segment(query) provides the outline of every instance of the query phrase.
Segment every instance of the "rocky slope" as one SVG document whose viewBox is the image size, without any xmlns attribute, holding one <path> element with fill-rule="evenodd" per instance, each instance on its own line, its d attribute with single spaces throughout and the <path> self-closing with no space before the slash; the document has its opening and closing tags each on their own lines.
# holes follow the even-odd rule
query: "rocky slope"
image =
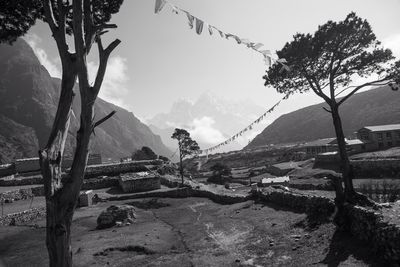
<svg viewBox="0 0 400 267">
<path fill-rule="evenodd" d="M 0 163 L 10 162 L 15 158 L 36 156 L 39 148 L 44 146 L 47 140 L 56 111 L 58 101 L 60 80 L 50 76 L 46 69 L 42 66 L 29 45 L 24 40 L 19 39 L 11 46 L 4 44 L 0 44 Z M 91 153 L 101 153 L 104 158 L 116 159 L 129 155 L 135 150 L 145 146 L 151 147 L 156 153 L 168 156 L 171 152 L 162 142 L 159 136 L 152 133 L 150 129 L 136 118 L 131 112 L 100 99 L 95 103 L 95 113 L 98 120 L 113 110 L 118 111 L 112 118 L 98 127 L 92 141 Z M 67 144 L 66 153 L 71 155 L 79 122 L 79 94 L 76 86 L 76 95 L 73 106 L 73 114 Z"/>
</svg>

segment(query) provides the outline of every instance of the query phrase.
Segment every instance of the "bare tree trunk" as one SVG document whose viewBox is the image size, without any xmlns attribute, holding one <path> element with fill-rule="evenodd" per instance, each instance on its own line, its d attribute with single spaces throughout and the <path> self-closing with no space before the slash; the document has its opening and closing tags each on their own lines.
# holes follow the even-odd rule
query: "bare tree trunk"
<svg viewBox="0 0 400 267">
<path fill-rule="evenodd" d="M 73 90 L 77 75 L 72 60 L 68 64 L 69 68 L 64 68 L 62 77 L 60 98 L 58 108 L 48 142 L 45 148 L 39 152 L 39 157 L 44 184 L 46 203 L 46 243 L 50 262 L 50 266 L 72 266 L 72 253 L 70 245 L 70 228 L 75 202 L 73 201 L 64 201 L 63 195 L 62 176 L 61 164 L 68 132 L 70 119 L 70 114 L 74 95 Z"/>
<path fill-rule="evenodd" d="M 345 186 L 344 190 L 344 194 L 346 199 L 351 199 L 354 195 L 355 191 L 354 190 L 352 178 L 350 175 L 350 163 L 348 155 L 346 150 L 346 146 L 345 137 L 343 131 L 341 119 L 339 113 L 338 106 L 335 104 L 331 105 L 332 117 L 336 134 L 338 147 L 338 151 L 340 156 L 343 181 Z"/>
<path fill-rule="evenodd" d="M 90 137 L 95 128 L 113 115 L 115 111 L 96 122 L 93 121 L 94 105 L 104 77 L 109 56 L 120 42 L 117 38 L 104 49 L 101 42 L 100 32 L 106 27 L 116 28 L 112 25 L 94 25 L 93 20 L 90 0 L 74 0 L 72 4 L 73 12 L 73 32 L 75 48 L 75 53 L 69 53 L 65 36 L 66 32 L 66 15 L 69 11 L 69 6 L 64 5 L 63 1 L 58 1 L 57 9 L 58 15 L 56 23 L 54 13 L 54 7 L 51 1 L 43 1 L 46 22 L 49 24 L 59 52 L 63 69 L 61 91 L 57 112 L 49 138 L 48 142 L 45 148 L 39 152 L 41 170 L 44 180 L 47 218 L 46 243 L 49 255 L 49 266 L 72 266 L 71 231 L 72 219 L 83 181 L 89 151 Z M 80 128 L 77 133 L 77 142 L 71 170 L 66 177 L 62 177 L 62 159 L 69 126 L 71 109 L 74 95 L 73 90 L 77 76 L 79 80 L 79 85 L 81 101 Z M 96 37 L 97 41 L 100 61 L 94 85 L 89 86 L 86 58 Z M 83 32 L 83 25 L 86 30 Z"/>
<path fill-rule="evenodd" d="M 184 183 L 184 178 L 183 165 L 183 161 L 181 153 L 180 154 L 180 167 L 181 183 L 182 187 Z"/>
</svg>

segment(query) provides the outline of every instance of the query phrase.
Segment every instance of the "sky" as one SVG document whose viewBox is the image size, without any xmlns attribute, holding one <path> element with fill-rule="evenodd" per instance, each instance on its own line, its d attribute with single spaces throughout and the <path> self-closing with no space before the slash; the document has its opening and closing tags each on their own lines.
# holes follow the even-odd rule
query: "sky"
<svg viewBox="0 0 400 267">
<path fill-rule="evenodd" d="M 182 13 L 175 15 L 167 5 L 158 15 L 154 13 L 155 0 L 125 0 L 120 12 L 113 17 L 112 22 L 118 25 L 118 29 L 106 34 L 103 43 L 110 42 L 117 37 L 123 42 L 112 52 L 100 97 L 113 103 L 125 107 L 142 120 L 146 120 L 161 112 L 167 112 L 175 101 L 180 98 L 195 99 L 207 90 L 219 96 L 234 100 L 249 99 L 266 109 L 282 97 L 272 88 L 265 87 L 262 77 L 267 69 L 261 55 L 232 40 L 223 39 L 216 35 L 210 36 L 206 30 L 200 36 L 188 26 L 186 15 Z M 169 0 L 170 3 L 190 12 L 195 16 L 224 31 L 255 42 L 264 43 L 264 49 L 275 51 L 281 49 L 286 42 L 291 40 L 295 33 L 314 33 L 318 26 L 329 20 L 343 20 L 349 12 L 354 11 L 361 17 L 369 21 L 376 36 L 400 58 L 400 0 L 301 0 Z M 52 76 L 60 76 L 60 65 L 54 41 L 46 24 L 38 22 L 25 37 L 31 45 L 42 63 L 49 71 Z M 275 116 L 315 103 L 323 102 L 311 93 L 293 96 L 278 107 Z M 89 72 L 93 78 L 97 64 L 97 52 L 94 48 L 88 60 Z"/>
</svg>

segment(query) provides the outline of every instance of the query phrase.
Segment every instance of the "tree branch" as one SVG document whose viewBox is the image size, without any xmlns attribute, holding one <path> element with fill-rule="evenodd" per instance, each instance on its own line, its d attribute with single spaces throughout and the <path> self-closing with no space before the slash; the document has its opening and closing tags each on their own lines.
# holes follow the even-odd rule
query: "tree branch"
<svg viewBox="0 0 400 267">
<path fill-rule="evenodd" d="M 94 28 L 93 23 L 93 19 L 91 7 L 91 1 L 89 0 L 84 0 L 84 18 L 85 44 L 86 52 L 88 55 L 90 51 L 96 35 L 96 31 L 92 29 Z"/>
<path fill-rule="evenodd" d="M 78 64 L 79 72 L 78 70 L 79 80 L 79 85 L 81 92 L 82 99 L 86 96 L 84 91 L 83 93 L 84 88 L 89 87 L 88 80 L 88 76 L 86 62 L 86 55 L 87 55 L 85 47 L 85 42 L 83 30 L 83 9 L 82 0 L 73 0 L 73 18 L 74 38 L 76 54 L 77 54 Z"/>
<path fill-rule="evenodd" d="M 93 88 L 96 95 L 97 95 L 101 87 L 105 74 L 107 66 L 108 59 L 111 52 L 122 42 L 118 39 L 114 40 L 106 49 L 104 49 L 102 44 L 101 37 L 97 35 L 97 41 L 99 53 L 99 65 L 95 81 Z"/>
<path fill-rule="evenodd" d="M 44 0 L 43 3 L 44 12 L 46 21 L 48 23 L 53 34 L 53 35 L 57 33 L 58 27 L 56 24 L 52 8 L 51 1 L 52 0 Z"/>
<path fill-rule="evenodd" d="M 332 111 L 327 109 L 328 108 L 322 107 L 326 112 L 331 113 L 332 113 Z"/>
<path fill-rule="evenodd" d="M 58 11 L 59 15 L 58 22 L 59 31 L 62 37 L 64 42 L 65 42 L 65 29 L 66 15 L 68 7 L 65 7 L 63 3 L 63 0 L 57 0 Z"/>
<path fill-rule="evenodd" d="M 114 115 L 117 112 L 114 110 L 107 115 L 106 116 L 99 120 L 95 123 L 94 124 L 92 127 L 92 131 L 93 130 L 98 126 L 103 123 Z"/>
<path fill-rule="evenodd" d="M 353 89 L 349 94 L 344 97 L 338 102 L 338 106 L 345 102 L 345 101 L 353 95 L 358 91 L 363 88 L 367 86 L 376 85 L 384 85 L 390 83 L 390 78 L 386 77 L 385 78 L 371 82 L 366 83 L 358 86 Z M 381 83 L 385 81 L 387 81 L 387 83 Z"/>
</svg>

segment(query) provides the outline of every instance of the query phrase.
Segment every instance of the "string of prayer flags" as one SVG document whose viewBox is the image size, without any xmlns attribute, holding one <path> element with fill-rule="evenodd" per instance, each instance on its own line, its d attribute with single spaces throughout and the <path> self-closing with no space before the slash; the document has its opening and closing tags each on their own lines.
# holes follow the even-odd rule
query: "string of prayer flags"
<svg viewBox="0 0 400 267">
<path fill-rule="evenodd" d="M 203 31 L 204 24 L 205 28 L 208 29 L 209 35 L 213 35 L 214 30 L 218 32 L 221 37 L 227 39 L 231 38 L 235 40 L 238 44 L 242 44 L 256 52 L 260 53 L 264 57 L 264 61 L 267 66 L 270 67 L 275 63 L 281 64 L 281 71 L 290 71 L 289 67 L 285 59 L 274 59 L 271 52 L 268 50 L 260 50 L 264 45 L 261 43 L 257 43 L 251 42 L 247 39 L 241 38 L 234 34 L 226 33 L 218 28 L 207 23 L 203 20 L 194 16 L 189 12 L 178 7 L 172 4 L 165 0 L 156 0 L 155 5 L 155 13 L 158 14 L 163 8 L 166 4 L 171 7 L 174 14 L 179 14 L 179 11 L 186 13 L 190 29 L 193 29 L 195 26 L 196 33 L 200 35 Z"/>
<path fill-rule="evenodd" d="M 201 154 L 206 153 L 207 155 L 211 152 L 218 149 L 223 146 L 228 144 L 243 135 L 245 132 L 250 131 L 253 129 L 254 125 L 260 123 L 267 115 L 268 114 L 274 111 L 277 106 L 284 100 L 288 98 L 289 94 L 286 94 L 283 98 L 276 103 L 270 108 L 255 120 L 249 125 L 248 126 L 232 136 L 226 140 L 212 147 L 202 150 L 200 150 L 199 154 Z"/>
</svg>

